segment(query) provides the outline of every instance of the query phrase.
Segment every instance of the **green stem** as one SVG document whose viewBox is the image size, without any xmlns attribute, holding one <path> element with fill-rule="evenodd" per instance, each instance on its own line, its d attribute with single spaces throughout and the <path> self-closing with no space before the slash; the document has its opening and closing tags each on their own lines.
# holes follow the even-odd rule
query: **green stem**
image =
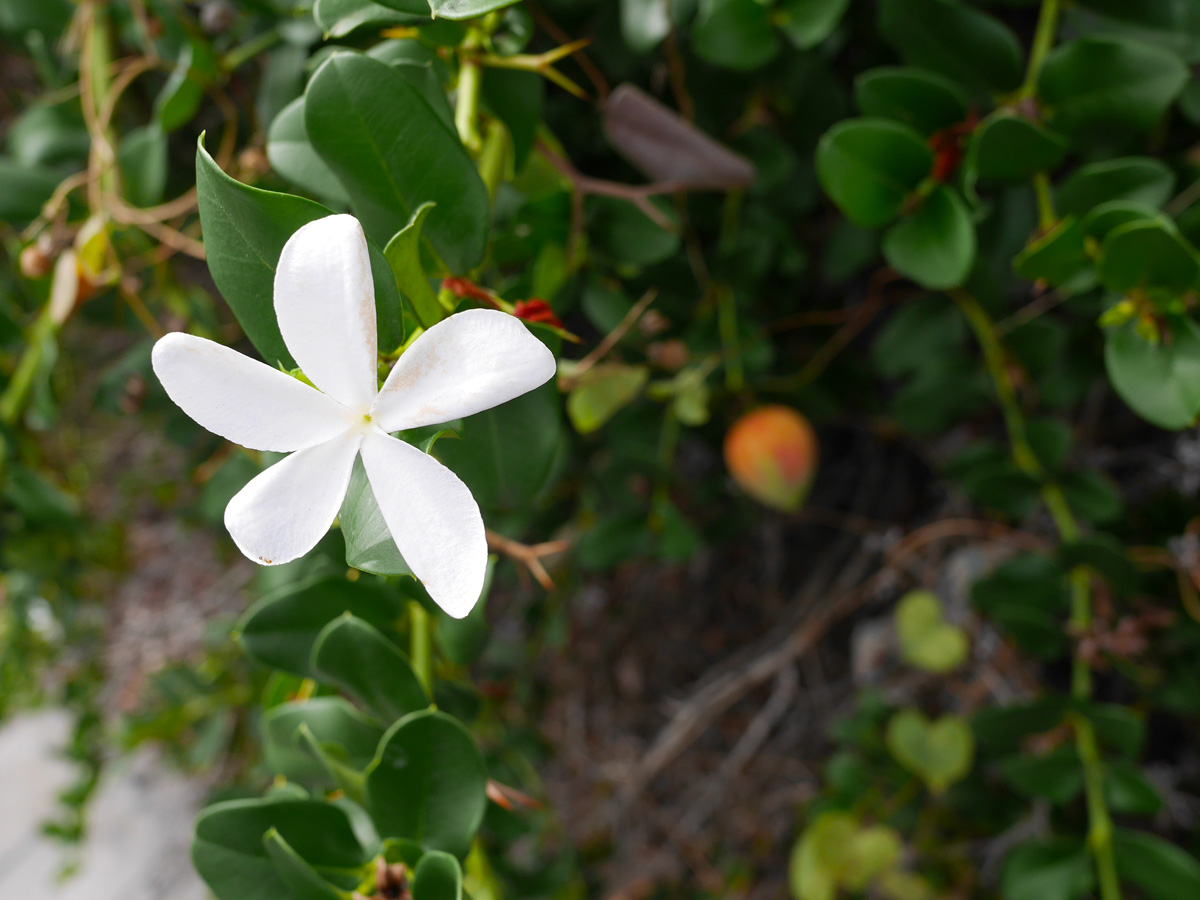
<svg viewBox="0 0 1200 900">
<path fill-rule="evenodd" d="M 433 692 L 431 621 L 429 614 L 418 601 L 413 600 L 410 604 L 410 653 L 412 666 L 417 677 L 432 700 Z"/>
<path fill-rule="evenodd" d="M 455 124 L 461 140 L 466 148 L 474 154 L 482 148 L 482 139 L 478 131 L 477 122 L 481 89 L 481 67 L 474 52 L 481 48 L 484 42 L 484 35 L 478 28 L 471 28 L 461 46 L 459 74 L 456 97 L 455 116 Z"/>
<path fill-rule="evenodd" d="M 716 288 L 717 294 L 716 298 L 718 317 L 718 325 L 725 365 L 725 380 L 727 389 L 734 392 L 742 390 L 744 383 L 744 372 L 740 352 L 738 333 L 736 298 L 734 292 L 723 284 Z"/>
<path fill-rule="evenodd" d="M 1037 203 L 1039 226 L 1043 232 L 1048 231 L 1057 223 L 1057 217 L 1055 213 L 1048 174 L 1042 171 L 1034 173 L 1032 180 Z"/>
<path fill-rule="evenodd" d="M 281 35 L 278 29 L 272 29 L 259 34 L 227 52 L 221 60 L 221 66 L 227 72 L 233 72 L 242 65 L 268 49 L 281 40 Z"/>
<path fill-rule="evenodd" d="M 1050 481 L 1028 442 L 1025 422 L 1007 366 L 1005 354 L 992 319 L 972 295 L 960 288 L 948 292 L 967 319 L 980 345 L 1004 415 L 1014 462 L 1021 470 L 1042 482 L 1041 495 L 1063 542 L 1073 542 L 1081 537 L 1081 529 L 1060 487 Z M 1084 772 L 1089 822 L 1088 842 L 1096 864 L 1101 900 L 1120 900 L 1121 894 L 1112 841 L 1112 824 L 1103 788 L 1103 767 L 1091 721 L 1082 713 L 1073 716 L 1076 746 Z M 1071 609 L 1070 624 L 1073 633 L 1080 635 L 1087 631 L 1093 619 L 1088 570 L 1077 566 L 1070 574 Z M 1087 659 L 1077 654 L 1072 662 L 1072 697 L 1084 703 L 1091 699 L 1092 679 Z"/>
<path fill-rule="evenodd" d="M 15 425 L 25 406 L 37 372 L 41 364 L 46 340 L 54 334 L 55 325 L 48 303 L 31 327 L 26 339 L 26 347 L 11 378 L 0 397 L 0 422 L 9 426 Z"/>
<path fill-rule="evenodd" d="M 1053 45 L 1057 30 L 1060 8 L 1060 0 L 1043 0 L 1035 33 L 1031 46 L 1029 62 L 1024 80 L 1016 95 L 1018 101 L 1034 97 L 1036 93 L 1037 82 L 1044 62 Z"/>
</svg>

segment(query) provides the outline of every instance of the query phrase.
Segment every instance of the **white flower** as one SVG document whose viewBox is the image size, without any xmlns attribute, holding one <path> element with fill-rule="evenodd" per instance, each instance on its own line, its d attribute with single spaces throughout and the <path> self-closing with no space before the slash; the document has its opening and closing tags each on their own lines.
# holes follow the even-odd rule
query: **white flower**
<svg viewBox="0 0 1200 900">
<path fill-rule="evenodd" d="M 453 617 L 466 616 L 481 594 L 488 553 L 480 510 L 466 485 L 444 465 L 387 433 L 441 423 L 488 409 L 534 389 L 555 375 L 554 355 L 516 318 L 500 311 L 476 309 L 455 314 L 425 331 L 403 353 L 383 385 L 378 389 L 376 315 L 367 244 L 360 223 L 350 215 L 334 215 L 306 224 L 287 241 L 279 260 L 274 283 L 274 304 L 281 335 L 299 367 L 315 387 L 215 342 L 183 333 L 167 334 L 154 345 L 153 369 L 172 400 L 206 429 L 248 448 L 292 453 L 250 481 L 228 504 L 224 522 L 240 551 L 262 565 L 280 565 L 306 554 L 328 530 L 340 509 L 359 453 L 382 515 L 402 556 L 435 601 Z"/>
</svg>

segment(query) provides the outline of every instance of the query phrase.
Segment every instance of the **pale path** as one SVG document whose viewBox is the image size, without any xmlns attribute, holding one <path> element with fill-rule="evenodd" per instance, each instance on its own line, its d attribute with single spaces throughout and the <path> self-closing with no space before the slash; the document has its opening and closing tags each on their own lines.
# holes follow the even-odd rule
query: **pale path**
<svg viewBox="0 0 1200 900">
<path fill-rule="evenodd" d="M 93 799 L 88 813 L 88 837 L 82 848 L 71 849 L 40 834 L 41 823 L 57 817 L 56 794 L 73 781 L 76 770 L 58 753 L 70 734 L 70 718 L 60 711 L 42 711 L 20 716 L 0 726 L 0 889 L 0 900 L 205 900 L 210 896 L 191 868 L 188 853 L 193 819 L 203 800 L 203 788 L 161 762 L 150 748 L 110 765 Z M 65 863 L 78 862 L 75 874 L 63 881 L 60 876 Z"/>
</svg>

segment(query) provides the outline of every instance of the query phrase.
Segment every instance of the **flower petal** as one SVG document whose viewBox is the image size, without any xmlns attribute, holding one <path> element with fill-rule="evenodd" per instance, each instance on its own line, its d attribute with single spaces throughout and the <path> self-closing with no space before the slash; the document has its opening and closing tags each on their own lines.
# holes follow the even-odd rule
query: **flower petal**
<svg viewBox="0 0 1200 900">
<path fill-rule="evenodd" d="M 364 467 L 380 510 L 400 553 L 435 602 L 451 616 L 462 619 L 474 607 L 483 589 L 487 558 L 487 544 L 481 513 L 467 486 L 443 464 L 412 446 L 377 431 L 365 437 L 361 450 Z"/>
<path fill-rule="evenodd" d="M 207 430 L 250 449 L 287 452 L 313 446 L 345 431 L 352 423 L 353 415 L 333 399 L 285 373 L 210 340 L 179 332 L 167 334 L 156 342 L 152 352 L 152 368 L 172 401 Z"/>
<path fill-rule="evenodd" d="M 355 429 L 326 442 L 294 453 L 258 475 L 233 497 L 225 511 L 225 524 L 236 545 L 249 559 L 264 565 L 277 565 L 292 561 L 310 551 L 329 529 L 338 512 L 349 483 L 355 457 L 362 442 L 362 432 Z"/>
<path fill-rule="evenodd" d="M 474 309 L 454 314 L 423 333 L 401 356 L 383 386 L 371 412 L 376 424 L 388 432 L 445 422 L 489 409 L 534 389 L 556 375 L 555 355 L 515 317 L 497 310 Z"/>
<path fill-rule="evenodd" d="M 293 234 L 283 248 L 274 279 L 274 304 L 282 338 L 302 371 L 312 383 L 356 412 L 366 412 L 377 393 L 377 331 L 373 284 L 366 238 L 357 219 L 349 215 L 333 215 L 308 223 Z"/>
</svg>

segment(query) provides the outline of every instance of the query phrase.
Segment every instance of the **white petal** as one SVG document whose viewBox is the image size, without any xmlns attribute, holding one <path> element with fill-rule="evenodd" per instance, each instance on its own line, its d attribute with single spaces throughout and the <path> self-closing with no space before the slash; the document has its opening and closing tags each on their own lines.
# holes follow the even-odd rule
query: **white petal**
<svg viewBox="0 0 1200 900">
<path fill-rule="evenodd" d="M 472 610 L 483 589 L 487 558 L 487 544 L 481 513 L 467 486 L 448 468 L 409 444 L 378 432 L 367 435 L 362 446 L 362 459 L 374 496 L 400 553 L 436 603 L 451 616 L 461 619 Z"/>
<path fill-rule="evenodd" d="M 274 280 L 274 304 L 282 338 L 302 371 L 312 383 L 356 412 L 365 412 L 376 397 L 377 384 L 377 331 L 373 284 L 366 238 L 358 221 L 350 215 L 333 215 L 308 223 L 293 234 L 282 250 Z"/>
<path fill-rule="evenodd" d="M 236 545 L 250 559 L 263 565 L 278 565 L 294 560 L 311 550 L 329 529 L 338 512 L 347 490 L 355 457 L 362 442 L 362 431 L 355 429 L 326 442 L 292 454 L 258 475 L 233 497 L 225 511 L 225 524 Z"/>
<path fill-rule="evenodd" d="M 352 423 L 353 415 L 333 399 L 285 373 L 210 340 L 179 332 L 167 334 L 156 342 L 152 352 L 152 368 L 171 399 L 205 429 L 251 449 L 287 452 L 313 446 L 345 431 Z"/>
<path fill-rule="evenodd" d="M 382 388 L 371 414 L 378 425 L 388 432 L 444 422 L 492 408 L 536 388 L 554 376 L 557 367 L 552 352 L 527 330 L 521 320 L 501 311 L 476 309 L 460 312 L 440 322 L 418 337 L 399 359 Z"/>
</svg>

